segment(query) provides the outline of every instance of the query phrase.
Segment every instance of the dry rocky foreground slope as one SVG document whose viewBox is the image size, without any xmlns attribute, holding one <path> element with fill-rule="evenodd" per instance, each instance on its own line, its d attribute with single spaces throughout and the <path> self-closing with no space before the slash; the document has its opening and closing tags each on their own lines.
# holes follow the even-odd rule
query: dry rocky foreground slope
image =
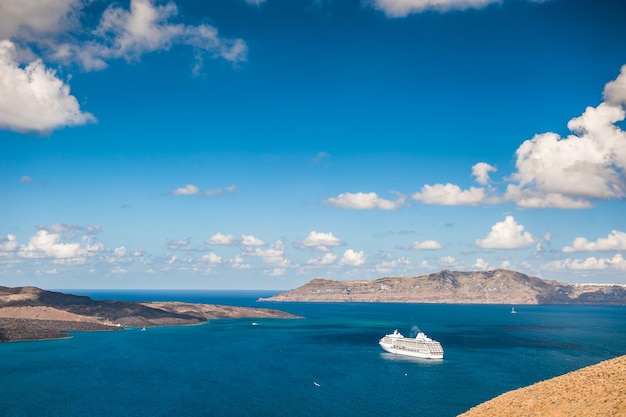
<svg viewBox="0 0 626 417">
<path fill-rule="evenodd" d="M 34 340 L 69 337 L 66 331 L 121 330 L 125 327 L 148 327 L 170 325 L 185 325 L 198 324 L 214 318 L 295 318 L 290 314 L 276 310 L 205 304 L 194 304 L 175 302 L 155 302 L 149 303 L 94 300 L 88 297 L 47 291 L 34 287 L 22 287 L 10 288 L 0 286 L 0 342 L 23 340 Z"/>
<path fill-rule="evenodd" d="M 581 304 L 626 305 L 626 286 L 618 285 L 576 285 L 529 276 L 515 271 L 499 269 L 491 271 L 462 272 L 445 270 L 433 274 L 408 277 L 387 277 L 374 280 L 340 281 L 317 278 L 298 288 L 261 300 L 280 302 L 384 302 L 484 304 Z"/>
<path fill-rule="evenodd" d="M 626 355 L 616 358 L 523 388 L 508 392 L 473 408 L 458 417 L 594 417 L 626 417 Z"/>
</svg>

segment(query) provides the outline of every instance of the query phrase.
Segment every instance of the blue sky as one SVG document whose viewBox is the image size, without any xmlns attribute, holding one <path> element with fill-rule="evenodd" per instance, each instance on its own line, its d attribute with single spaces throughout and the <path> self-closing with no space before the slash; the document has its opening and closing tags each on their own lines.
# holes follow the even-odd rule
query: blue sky
<svg viewBox="0 0 626 417">
<path fill-rule="evenodd" d="M 603 282 L 626 284 L 626 134 L 623 129 L 626 104 L 626 7 L 621 0 L 360 0 L 235 0 L 193 1 L 1 0 L 0 15 L 0 286 L 35 285 L 45 288 L 141 288 L 290 289 L 317 277 L 344 280 L 425 274 L 443 269 L 474 270 L 505 268 L 572 283 Z"/>
</svg>

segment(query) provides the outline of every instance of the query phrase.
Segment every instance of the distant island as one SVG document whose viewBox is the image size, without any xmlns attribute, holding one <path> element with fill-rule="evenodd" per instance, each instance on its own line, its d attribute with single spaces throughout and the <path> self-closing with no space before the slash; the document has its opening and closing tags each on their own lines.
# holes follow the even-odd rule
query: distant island
<svg viewBox="0 0 626 417">
<path fill-rule="evenodd" d="M 69 336 L 68 331 L 122 330 L 126 327 L 146 327 L 199 324 L 215 318 L 296 318 L 296 316 L 278 310 L 207 304 L 195 304 L 176 302 L 127 302 L 94 300 L 88 297 L 43 290 L 35 287 L 18 287 L 12 288 L 0 286 L 0 342 L 64 338 Z"/>
<path fill-rule="evenodd" d="M 541 304 L 619 305 L 626 305 L 626 285 L 585 284 L 570 284 L 562 282 L 542 279 L 511 270 L 498 269 L 490 271 L 463 272 L 446 270 L 430 274 L 408 277 L 389 277 L 372 280 L 340 281 L 317 278 L 298 288 L 287 291 L 268 298 L 263 298 L 259 301 L 284 302 L 389 302 L 422 303 L 479 304 L 507 304 L 514 305 Z"/>
</svg>

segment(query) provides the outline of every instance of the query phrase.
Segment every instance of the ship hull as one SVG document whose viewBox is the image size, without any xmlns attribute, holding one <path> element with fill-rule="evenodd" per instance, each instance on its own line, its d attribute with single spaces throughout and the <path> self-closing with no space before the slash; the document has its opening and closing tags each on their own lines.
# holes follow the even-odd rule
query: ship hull
<svg viewBox="0 0 626 417">
<path fill-rule="evenodd" d="M 422 352 L 412 351 L 386 346 L 384 344 L 380 344 L 380 345 L 384 351 L 397 355 L 400 355 L 425 359 L 443 359 L 443 354 L 435 354 L 426 352 Z"/>
</svg>

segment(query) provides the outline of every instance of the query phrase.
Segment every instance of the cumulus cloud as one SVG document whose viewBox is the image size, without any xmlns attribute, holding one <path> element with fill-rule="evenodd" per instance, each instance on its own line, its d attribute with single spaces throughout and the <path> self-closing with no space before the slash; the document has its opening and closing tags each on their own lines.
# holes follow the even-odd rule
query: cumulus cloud
<svg viewBox="0 0 626 417">
<path fill-rule="evenodd" d="M 187 251 L 192 250 L 190 243 L 191 243 L 190 239 L 171 239 L 167 241 L 166 245 L 169 250 L 176 250 Z"/>
<path fill-rule="evenodd" d="M 571 119 L 567 126 L 572 133 L 566 137 L 550 132 L 538 134 L 522 143 L 515 152 L 516 161 L 515 170 L 507 179 L 509 183 L 502 195 L 497 195 L 494 187 L 483 188 L 471 187 L 465 190 L 454 184 L 425 185 L 420 192 L 413 194 L 412 198 L 427 204 L 456 205 L 474 205 L 512 202 L 521 208 L 545 208 L 584 209 L 593 207 L 591 200 L 596 199 L 624 198 L 626 194 L 626 133 L 618 126 L 626 118 L 626 64 L 616 79 L 607 83 L 604 89 L 604 101 L 596 107 L 587 107 L 581 116 Z M 472 167 L 472 174 L 480 185 L 489 185 L 489 173 L 497 171 L 495 167 L 484 162 L 479 162 Z"/>
<path fill-rule="evenodd" d="M 479 162 L 472 167 L 472 175 L 476 178 L 476 182 L 482 185 L 487 185 L 490 179 L 488 174 L 491 172 L 496 172 L 497 168 L 491 165 L 484 162 Z"/>
<path fill-rule="evenodd" d="M 226 235 L 218 232 L 208 239 L 206 241 L 207 244 L 216 245 L 234 245 L 238 244 L 238 242 L 236 238 L 232 235 L 228 234 Z"/>
<path fill-rule="evenodd" d="M 235 64 L 247 60 L 247 44 L 241 39 L 222 38 L 217 28 L 208 24 L 188 25 L 172 22 L 178 14 L 177 5 L 172 2 L 157 6 L 152 0 L 131 0 L 128 10 L 114 3 L 107 7 L 96 27 L 82 27 L 80 18 L 84 7 L 88 2 L 81 0 L 4 0 L 0 6 L 0 39 L 6 38 L 0 41 L 0 128 L 18 131 L 34 131 L 45 132 L 67 126 L 75 126 L 97 121 L 91 113 L 81 111 L 78 101 L 70 93 L 69 87 L 50 66 L 50 62 L 67 66 L 77 64 L 87 71 L 105 69 L 110 60 L 121 59 L 128 61 L 138 61 L 144 53 L 166 50 L 173 45 L 185 45 L 191 48 L 197 60 L 195 70 L 202 65 L 203 57 L 220 58 Z M 33 56 L 35 52 L 40 53 L 40 57 Z"/>
<path fill-rule="evenodd" d="M 481 258 L 477 258 L 475 263 L 473 266 L 477 268 L 482 270 L 486 270 L 491 269 L 491 265 L 485 261 Z"/>
<path fill-rule="evenodd" d="M 457 267 L 461 265 L 461 264 L 455 257 L 451 256 L 447 256 L 440 258 L 439 263 L 442 266 L 449 268 Z"/>
<path fill-rule="evenodd" d="M 395 258 L 386 252 L 383 256 L 383 260 L 374 267 L 378 273 L 389 273 L 393 271 L 400 269 L 405 270 L 413 266 L 411 263 L 406 257 Z"/>
<path fill-rule="evenodd" d="M 42 34 L 49 33 L 57 33 L 70 26 L 75 15 L 74 11 L 82 6 L 82 0 L 3 0 L 0 6 L 0 38 L 8 38 L 18 36 L 27 36 L 33 32 Z"/>
<path fill-rule="evenodd" d="M 486 191 L 482 188 L 471 187 L 467 190 L 462 190 L 459 186 L 448 183 L 446 184 L 424 185 L 420 192 L 416 192 L 411 196 L 414 200 L 418 200 L 428 204 L 451 205 L 478 205 L 486 201 Z"/>
<path fill-rule="evenodd" d="M 479 9 L 495 3 L 500 3 L 501 0 L 373 0 L 373 6 L 378 9 L 383 11 L 387 16 L 396 18 L 405 17 L 410 14 L 419 13 L 430 10 L 435 10 L 441 12 L 446 12 L 452 10 Z"/>
<path fill-rule="evenodd" d="M 340 239 L 334 236 L 332 232 L 318 232 L 314 230 L 309 233 L 309 234 L 304 240 L 300 241 L 296 241 L 294 244 L 295 247 L 306 248 L 312 248 L 324 252 L 330 251 L 330 247 L 335 247 L 341 245 L 342 243 Z"/>
<path fill-rule="evenodd" d="M 17 131 L 49 131 L 60 127 L 80 125 L 96 121 L 95 117 L 89 113 L 81 111 L 79 104 L 75 97 L 71 95 L 69 86 L 56 76 L 55 71 L 46 67 L 41 60 L 36 59 L 24 67 L 20 66 L 16 60 L 16 53 L 15 44 L 8 40 L 0 40 L 0 128 L 4 128 Z"/>
<path fill-rule="evenodd" d="M 507 198 L 519 202 L 528 190 L 533 198 L 531 206 L 570 208 L 582 208 L 590 206 L 589 199 L 623 198 L 626 194 L 626 133 L 616 124 L 623 121 L 626 115 L 623 106 L 626 102 L 626 65 L 616 79 L 606 84 L 604 91 L 605 101 L 596 107 L 587 107 L 581 116 L 571 119 L 566 127 L 573 133 L 564 138 L 555 133 L 547 133 L 539 134 L 523 143 L 516 151 L 516 171 L 511 178 L 517 183 L 507 190 Z M 522 205 L 529 204 L 527 200 L 522 199 Z M 542 205 L 541 197 L 546 197 Z"/>
<path fill-rule="evenodd" d="M 86 70 L 98 70 L 106 67 L 106 61 L 113 59 L 137 60 L 145 53 L 160 50 L 167 50 L 174 44 L 190 45 L 198 52 L 204 52 L 213 57 L 219 57 L 235 63 L 246 60 L 247 46 L 242 39 L 227 39 L 219 36 L 217 28 L 207 24 L 194 26 L 172 23 L 171 19 L 178 15 L 177 5 L 172 2 L 162 5 L 156 5 L 150 0 L 131 0 L 129 11 L 113 3 L 106 9 L 98 26 L 93 32 L 96 38 L 84 44 L 64 44 L 57 48 L 56 59 L 78 61 Z"/>
<path fill-rule="evenodd" d="M 395 210 L 401 207 L 405 204 L 405 196 L 399 195 L 397 200 L 393 201 L 381 198 L 374 192 L 367 193 L 359 192 L 357 193 L 342 193 L 336 197 L 332 197 L 325 201 L 335 207 L 347 209 L 367 210 L 372 209 Z"/>
<path fill-rule="evenodd" d="M 585 259 L 568 259 L 550 262 L 543 267 L 544 269 L 555 270 L 573 270 L 577 271 L 596 270 L 626 270 L 626 261 L 622 254 L 617 254 L 610 258 L 603 258 L 589 257 Z"/>
<path fill-rule="evenodd" d="M 620 75 L 614 80 L 606 84 L 604 89 L 603 94 L 605 101 L 613 105 L 626 105 L 626 65 L 621 67 Z"/>
<path fill-rule="evenodd" d="M 359 266 L 365 263 L 367 258 L 363 251 L 356 251 L 352 249 L 347 249 L 344 253 L 340 262 L 341 265 L 352 266 Z"/>
<path fill-rule="evenodd" d="M 524 232 L 524 226 L 517 224 L 513 216 L 508 215 L 504 220 L 493 225 L 490 232 L 485 239 L 476 239 L 476 245 L 481 248 L 490 249 L 516 249 L 530 246 L 534 241 L 533 236 L 528 232 Z"/>
<path fill-rule="evenodd" d="M 336 261 L 337 257 L 338 256 L 332 253 L 326 253 L 320 257 L 309 259 L 306 264 L 313 265 L 328 265 L 332 264 Z"/>
<path fill-rule="evenodd" d="M 183 187 L 176 188 L 176 189 L 171 193 L 176 196 L 181 195 L 196 195 L 200 192 L 198 187 L 192 184 L 188 184 Z"/>
<path fill-rule="evenodd" d="M 56 259 L 79 258 L 84 258 L 89 252 L 78 243 L 64 243 L 60 242 L 60 235 L 48 232 L 44 230 L 39 230 L 29 241 L 28 245 L 23 246 L 20 250 L 20 256 L 26 258 L 51 258 Z"/>
<path fill-rule="evenodd" d="M 201 259 L 202 261 L 207 262 L 213 264 L 218 264 L 222 263 L 222 258 L 218 255 L 213 252 L 210 252 L 210 253 L 203 255 Z"/>
<path fill-rule="evenodd" d="M 17 251 L 19 247 L 19 243 L 17 241 L 16 236 L 12 234 L 9 234 L 5 236 L 0 236 L 0 252 L 15 252 Z"/>
<path fill-rule="evenodd" d="M 252 251 L 246 253 L 246 255 L 257 256 L 261 258 L 262 262 L 270 265 L 275 268 L 286 268 L 291 265 L 290 261 L 284 257 L 285 244 L 281 240 L 274 242 L 274 244 L 267 248 L 256 248 Z"/>
<path fill-rule="evenodd" d="M 265 245 L 265 242 L 259 238 L 252 235 L 243 235 L 242 233 L 241 238 L 241 244 L 245 246 L 261 246 Z"/>
<path fill-rule="evenodd" d="M 574 240 L 571 246 L 566 246 L 561 250 L 564 252 L 591 251 L 626 251 L 626 233 L 616 230 L 612 230 L 610 234 L 605 238 L 600 238 L 596 241 L 589 241 L 583 237 L 579 237 Z"/>
<path fill-rule="evenodd" d="M 415 241 L 408 246 L 408 249 L 413 250 L 434 250 L 441 249 L 442 245 L 438 242 L 434 240 L 427 240 L 423 241 Z"/>
</svg>

